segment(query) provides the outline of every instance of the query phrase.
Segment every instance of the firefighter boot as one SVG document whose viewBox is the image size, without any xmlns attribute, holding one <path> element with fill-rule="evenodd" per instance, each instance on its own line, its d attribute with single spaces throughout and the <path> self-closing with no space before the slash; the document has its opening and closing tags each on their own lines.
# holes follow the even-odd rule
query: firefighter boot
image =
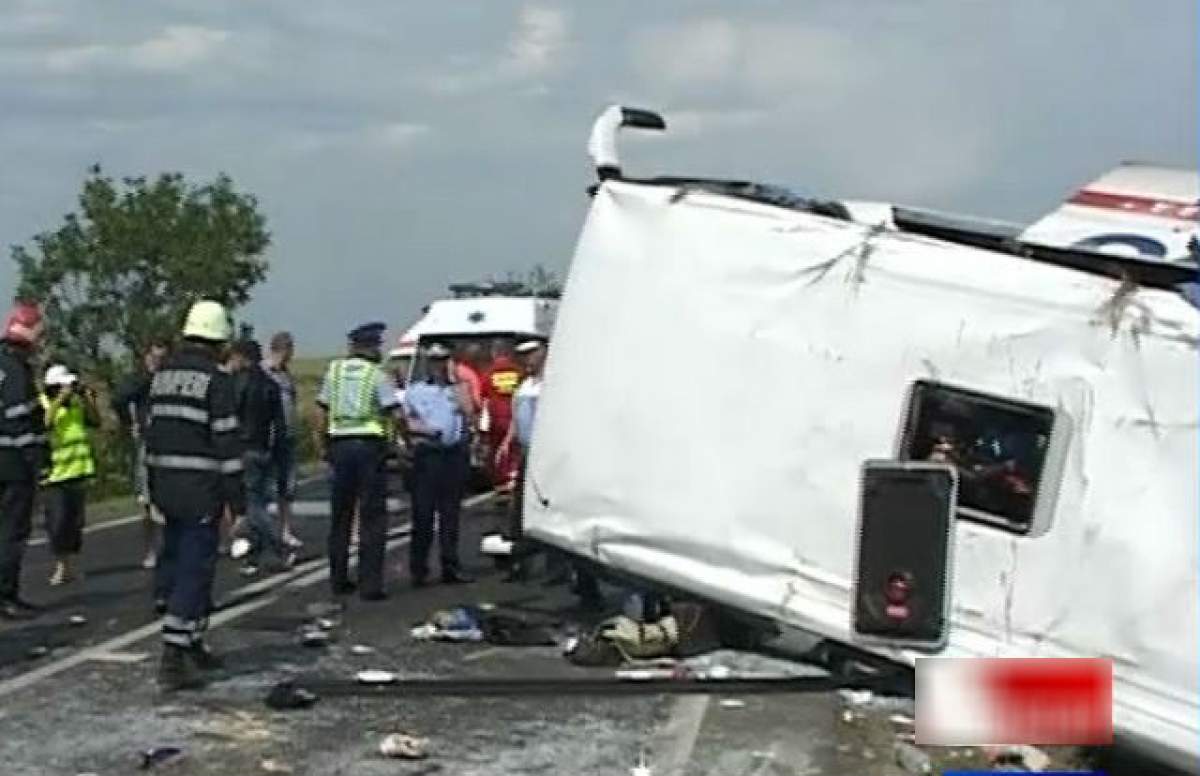
<svg viewBox="0 0 1200 776">
<path fill-rule="evenodd" d="M 159 669 L 158 682 L 160 689 L 166 692 L 201 689 L 204 685 L 205 680 L 192 658 L 190 649 L 171 644 L 164 644 L 164 648 Z"/>
<path fill-rule="evenodd" d="M 189 651 L 189 656 L 196 667 L 202 671 L 215 671 L 224 668 L 225 664 L 224 659 L 212 651 L 206 642 L 200 641 L 193 645 Z"/>
</svg>

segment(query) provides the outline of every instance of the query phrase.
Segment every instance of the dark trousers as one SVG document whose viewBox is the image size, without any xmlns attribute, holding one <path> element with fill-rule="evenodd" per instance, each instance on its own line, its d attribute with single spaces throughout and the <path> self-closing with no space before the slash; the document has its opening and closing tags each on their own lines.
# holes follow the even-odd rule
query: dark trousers
<svg viewBox="0 0 1200 776">
<path fill-rule="evenodd" d="M 163 533 L 163 552 L 159 562 L 159 579 L 156 586 L 167 596 L 167 614 L 163 622 L 163 640 L 167 643 L 185 647 L 194 645 L 201 640 L 211 607 L 212 591 L 218 556 L 219 532 L 219 515 L 172 514 L 168 512 Z"/>
<path fill-rule="evenodd" d="M 384 564 L 387 524 L 386 499 L 386 445 L 383 439 L 356 438 L 334 440 L 330 446 L 330 460 L 333 475 L 331 505 L 332 517 L 328 542 L 331 584 L 335 594 L 343 591 L 349 582 L 349 551 L 352 523 L 356 505 L 359 512 L 359 585 L 361 595 L 371 595 L 384 592 Z"/>
<path fill-rule="evenodd" d="M 410 554 L 410 571 L 414 579 L 424 579 L 429 573 L 429 555 L 433 540 L 435 519 L 437 523 L 442 574 L 456 573 L 460 568 L 458 549 L 461 506 L 469 473 L 469 452 L 466 444 L 445 448 L 423 445 L 416 449 L 413 462 L 412 518 L 413 532 Z"/>
<path fill-rule="evenodd" d="M 32 529 L 32 516 L 36 484 L 32 481 L 16 481 L 12 482 L 0 482 L 0 601 L 15 599 L 19 595 L 20 577 L 25 546 Z"/>
<path fill-rule="evenodd" d="M 59 557 L 78 554 L 82 551 L 83 531 L 85 520 L 86 482 L 82 478 L 46 485 L 43 489 L 42 494 L 45 516 L 45 525 L 49 544 L 53 554 Z"/>
</svg>

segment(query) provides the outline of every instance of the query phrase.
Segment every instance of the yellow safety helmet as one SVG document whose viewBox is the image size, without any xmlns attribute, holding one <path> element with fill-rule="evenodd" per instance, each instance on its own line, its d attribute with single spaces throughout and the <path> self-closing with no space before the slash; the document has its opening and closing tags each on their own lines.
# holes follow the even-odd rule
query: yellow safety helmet
<svg viewBox="0 0 1200 776">
<path fill-rule="evenodd" d="M 193 338 L 216 342 L 226 342 L 232 338 L 232 325 L 229 315 L 224 306 L 217 302 L 210 300 L 201 300 L 192 305 L 187 316 L 182 332 L 184 337 Z"/>
</svg>

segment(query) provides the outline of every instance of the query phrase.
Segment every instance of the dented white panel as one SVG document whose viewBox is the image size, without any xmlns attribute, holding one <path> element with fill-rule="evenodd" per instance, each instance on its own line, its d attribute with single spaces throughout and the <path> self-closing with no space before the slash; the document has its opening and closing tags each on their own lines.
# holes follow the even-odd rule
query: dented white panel
<svg viewBox="0 0 1200 776">
<path fill-rule="evenodd" d="M 1118 285 L 1110 280 L 986 251 L 697 193 L 673 201 L 669 188 L 610 182 L 599 190 L 581 237 L 558 318 L 532 455 L 525 523 L 533 535 L 614 566 L 842 640 L 850 640 L 849 598 L 861 463 L 893 454 L 908 386 L 923 377 L 1058 407 L 1073 421 L 1054 511 L 1043 535 L 1029 539 L 971 523 L 958 523 L 950 655 L 1113 656 L 1116 665 L 1117 726 L 1194 756 L 1200 736 L 1198 645 L 1197 353 L 1200 313 L 1173 293 L 1143 290 L 1112 306 Z"/>
</svg>

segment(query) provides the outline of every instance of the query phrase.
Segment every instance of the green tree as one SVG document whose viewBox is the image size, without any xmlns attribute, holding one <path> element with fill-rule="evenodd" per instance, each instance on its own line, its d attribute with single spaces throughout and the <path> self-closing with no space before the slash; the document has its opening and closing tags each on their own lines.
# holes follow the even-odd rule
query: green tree
<svg viewBox="0 0 1200 776">
<path fill-rule="evenodd" d="M 539 263 L 525 273 L 509 272 L 505 282 L 521 285 L 525 294 L 540 296 L 557 296 L 561 294 L 562 288 L 562 283 L 557 272 L 551 270 Z"/>
<path fill-rule="evenodd" d="M 222 174 L 211 182 L 195 185 L 178 173 L 165 173 L 152 180 L 140 176 L 115 181 L 95 165 L 83 183 L 78 212 L 67 214 L 61 227 L 35 236 L 31 246 L 13 246 L 12 255 L 20 270 L 19 296 L 40 301 L 48 320 L 48 351 L 85 372 L 107 381 L 151 340 L 176 333 L 190 303 L 200 298 L 216 299 L 233 309 L 247 302 L 253 287 L 265 277 L 268 265 L 263 255 L 271 240 L 255 197 L 236 191 L 230 178 Z"/>
</svg>

